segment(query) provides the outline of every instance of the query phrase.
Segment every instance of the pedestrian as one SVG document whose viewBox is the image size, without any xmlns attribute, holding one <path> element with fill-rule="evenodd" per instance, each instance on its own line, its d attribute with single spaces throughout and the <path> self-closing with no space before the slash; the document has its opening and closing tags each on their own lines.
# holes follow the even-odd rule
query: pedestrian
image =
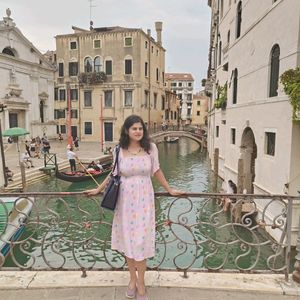
<svg viewBox="0 0 300 300">
<path fill-rule="evenodd" d="M 150 176 L 154 176 L 169 194 L 173 196 L 178 196 L 184 194 L 184 192 L 170 188 L 159 165 L 158 150 L 155 144 L 150 142 L 146 126 L 141 117 L 134 115 L 127 117 L 121 129 L 121 133 L 119 141 L 120 150 L 119 155 L 118 165 L 121 176 L 121 186 L 114 215 L 112 227 L 111 248 L 120 252 L 125 255 L 130 275 L 130 280 L 126 292 L 127 298 L 135 298 L 139 300 L 147 300 L 144 277 L 146 269 L 146 259 L 154 256 L 155 252 L 155 217 L 154 192 Z M 108 182 L 109 175 L 98 188 L 85 191 L 88 196 L 96 195 L 102 191 Z"/>
<path fill-rule="evenodd" d="M 28 152 L 25 152 L 22 156 L 22 161 L 28 169 L 29 168 L 31 167 L 32 168 L 34 167 L 30 156 L 29 156 Z"/>
<path fill-rule="evenodd" d="M 76 136 L 74 140 L 74 146 L 76 150 L 79 150 L 79 138 Z"/>
<path fill-rule="evenodd" d="M 8 139 L 8 143 L 11 144 L 13 143 L 13 140 L 11 136 L 9 136 Z"/>
<path fill-rule="evenodd" d="M 58 135 L 58 139 L 60 142 L 60 144 L 63 140 L 62 134 L 60 132 Z"/>
<path fill-rule="evenodd" d="M 77 153 L 73 152 L 73 147 L 67 147 L 67 158 L 68 158 L 72 174 L 73 173 L 77 172 L 76 171 L 76 159 L 78 159 L 76 154 Z"/>
<path fill-rule="evenodd" d="M 6 177 L 8 181 L 13 181 L 13 179 L 12 179 L 14 174 L 6 165 L 5 167 L 5 171 Z"/>
<path fill-rule="evenodd" d="M 237 187 L 235 183 L 231 180 L 228 180 L 227 193 L 228 194 L 236 194 L 237 192 Z M 223 208 L 225 212 L 227 211 L 231 204 L 236 202 L 236 199 L 234 198 L 225 197 L 223 203 Z"/>
<path fill-rule="evenodd" d="M 25 147 L 26 151 L 31 158 L 30 146 L 30 142 L 27 140 L 25 140 Z"/>
</svg>

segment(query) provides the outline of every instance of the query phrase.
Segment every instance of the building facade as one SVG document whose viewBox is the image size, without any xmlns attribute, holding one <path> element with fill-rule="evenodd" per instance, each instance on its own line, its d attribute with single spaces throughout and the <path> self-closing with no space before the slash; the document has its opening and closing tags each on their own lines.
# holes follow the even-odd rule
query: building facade
<svg viewBox="0 0 300 300">
<path fill-rule="evenodd" d="M 146 33 L 140 29 L 134 28 L 113 27 L 93 28 L 85 30 L 73 26 L 74 33 L 56 36 L 56 49 L 55 58 L 57 65 L 55 93 L 55 117 L 58 122 L 57 133 L 67 134 L 66 119 L 71 119 L 71 132 L 73 137 L 78 136 L 80 140 L 91 141 L 112 142 L 116 142 L 119 137 L 120 130 L 125 118 L 132 114 L 140 115 L 147 124 L 148 128 L 156 128 L 163 123 L 165 95 L 164 88 L 165 50 L 162 46 L 161 34 L 162 30 L 162 22 L 156 22 L 157 41 L 152 37 L 150 30 Z"/>
<path fill-rule="evenodd" d="M 14 127 L 22 127 L 28 130 L 32 137 L 41 136 L 45 133 L 50 138 L 54 136 L 56 127 L 53 116 L 54 106 L 54 74 L 55 68 L 48 61 L 19 30 L 11 17 L 11 11 L 7 9 L 7 14 L 0 23 L 0 74 L 1 78 L 0 85 L 0 102 L 5 108 L 1 115 L 1 120 L 2 130 Z"/>
<path fill-rule="evenodd" d="M 292 121 L 292 108 L 280 82 L 280 75 L 287 70 L 299 67 L 300 59 L 299 49 L 300 45 L 299 32 L 300 1 L 294 0 L 242 1 L 224 0 L 210 0 L 208 3 L 212 11 L 208 77 L 206 84 L 206 91 L 212 97 L 209 106 L 209 130 L 208 147 L 211 160 L 213 160 L 214 149 L 219 148 L 219 174 L 226 181 L 230 179 L 237 183 L 238 171 L 238 160 L 242 158 L 244 166 L 242 175 L 244 188 L 250 193 L 267 194 L 282 194 L 297 195 L 300 187 L 300 121 Z M 295 204 L 293 211 L 293 239 L 295 243 L 299 212 L 299 205 Z M 279 208 L 275 207 L 273 211 L 275 216 Z M 259 208 L 263 209 L 263 203 L 258 203 Z"/>
<path fill-rule="evenodd" d="M 209 98 L 206 96 L 205 91 L 201 91 L 193 95 L 192 123 L 190 124 L 195 125 L 201 127 L 205 127 L 207 124 L 208 106 Z"/>
<path fill-rule="evenodd" d="M 194 87 L 194 80 L 191 74 L 187 73 L 166 73 L 166 87 L 173 92 L 177 94 L 177 96 L 180 100 L 180 117 L 182 125 L 191 124 L 192 118 L 193 91 Z"/>
</svg>

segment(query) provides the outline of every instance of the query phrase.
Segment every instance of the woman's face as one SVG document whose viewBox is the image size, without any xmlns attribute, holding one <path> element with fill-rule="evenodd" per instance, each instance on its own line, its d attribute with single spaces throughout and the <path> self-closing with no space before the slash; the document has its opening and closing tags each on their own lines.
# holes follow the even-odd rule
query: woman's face
<svg viewBox="0 0 300 300">
<path fill-rule="evenodd" d="M 129 129 L 128 131 L 129 139 L 133 141 L 140 141 L 143 137 L 143 135 L 144 133 L 142 124 L 139 121 L 138 123 L 134 123 Z"/>
</svg>

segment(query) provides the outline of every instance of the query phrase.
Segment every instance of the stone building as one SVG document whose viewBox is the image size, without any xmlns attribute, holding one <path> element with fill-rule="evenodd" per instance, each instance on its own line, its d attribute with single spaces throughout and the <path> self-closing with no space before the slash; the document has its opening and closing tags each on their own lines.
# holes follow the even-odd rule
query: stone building
<svg viewBox="0 0 300 300">
<path fill-rule="evenodd" d="M 116 142 L 119 137 L 121 126 L 125 118 L 133 113 L 141 116 L 150 128 L 160 126 L 163 121 L 163 107 L 165 100 L 164 84 L 165 54 L 161 38 L 162 22 L 155 22 L 157 41 L 152 37 L 149 29 L 146 34 L 143 30 L 137 28 L 111 27 L 92 28 L 89 30 L 73 27 L 74 33 L 56 36 L 56 49 L 55 58 L 57 65 L 55 93 L 55 117 L 58 121 L 57 133 L 67 134 L 66 119 L 71 118 L 71 132 L 73 137 L 78 136 L 80 140 L 91 141 L 107 142 Z M 70 101 L 67 101 L 69 95 Z"/>
<path fill-rule="evenodd" d="M 170 91 L 172 90 L 166 89 L 165 94 L 166 92 L 165 103 L 165 104 L 163 108 L 165 113 L 164 118 L 164 120 L 165 124 L 169 126 L 178 128 L 180 120 L 179 115 L 180 100 L 175 92 Z"/>
<path fill-rule="evenodd" d="M 194 80 L 191 74 L 187 73 L 166 73 L 166 84 L 167 88 L 176 93 L 180 101 L 180 117 L 182 125 L 191 124 L 192 118 L 193 91 L 194 85 Z"/>
<path fill-rule="evenodd" d="M 0 85 L 0 103 L 5 106 L 4 112 L 1 113 L 1 119 L 2 131 L 11 127 L 22 127 L 27 129 L 32 137 L 40 136 L 44 133 L 51 138 L 56 134 L 55 129 L 56 129 L 53 116 L 54 106 L 54 68 L 40 52 L 21 32 L 16 26 L 11 17 L 11 12 L 7 8 L 6 15 L 0 23 L 0 74 L 1 78 Z"/>
<path fill-rule="evenodd" d="M 292 108 L 280 82 L 280 75 L 289 69 L 299 68 L 300 58 L 299 50 L 300 46 L 299 34 L 300 0 L 273 0 L 263 1 L 257 0 L 245 1 L 223 0 L 209 0 L 207 4 L 211 7 L 212 13 L 208 77 L 206 84 L 207 93 L 211 95 L 209 122 L 208 149 L 211 160 L 213 160 L 214 149 L 219 148 L 219 175 L 225 180 L 231 179 L 237 183 L 238 171 L 238 160 L 242 158 L 244 165 L 242 174 L 243 186 L 248 193 L 269 194 L 282 194 L 297 195 L 300 187 L 300 122 L 292 119 Z M 295 203 L 293 211 L 293 241 L 295 242 L 300 206 Z M 278 212 L 276 206 L 273 211 L 274 217 Z M 259 209 L 263 209 L 263 204 L 258 202 Z"/>
<path fill-rule="evenodd" d="M 192 108 L 193 106 L 192 115 L 192 125 L 196 125 L 200 127 L 206 126 L 207 125 L 208 105 L 209 98 L 206 96 L 205 91 L 201 91 L 193 95 L 193 103 Z"/>
</svg>

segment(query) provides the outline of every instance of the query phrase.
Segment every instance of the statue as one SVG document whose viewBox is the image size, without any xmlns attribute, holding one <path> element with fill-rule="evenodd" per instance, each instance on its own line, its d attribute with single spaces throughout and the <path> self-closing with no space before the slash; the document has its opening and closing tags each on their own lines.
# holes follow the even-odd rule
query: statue
<svg viewBox="0 0 300 300">
<path fill-rule="evenodd" d="M 9 19 L 11 15 L 11 11 L 8 7 L 6 10 L 6 14 Z"/>
</svg>

